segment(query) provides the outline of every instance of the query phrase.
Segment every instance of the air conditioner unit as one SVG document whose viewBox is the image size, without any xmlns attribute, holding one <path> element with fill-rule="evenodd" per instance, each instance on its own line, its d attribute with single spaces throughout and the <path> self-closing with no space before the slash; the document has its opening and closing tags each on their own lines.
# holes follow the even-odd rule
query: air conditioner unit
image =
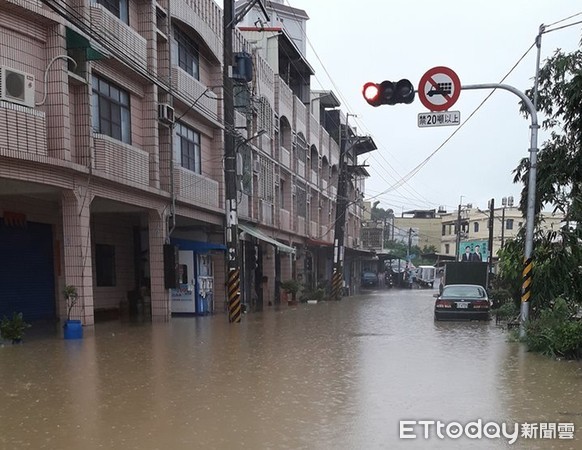
<svg viewBox="0 0 582 450">
<path fill-rule="evenodd" d="M 0 100 L 2 100 L 30 107 L 35 107 L 35 79 L 33 75 L 10 68 L 2 66 L 0 66 Z"/>
<path fill-rule="evenodd" d="M 160 103 L 158 106 L 158 118 L 161 123 L 168 125 L 174 124 L 175 120 L 174 108 L 166 103 Z"/>
</svg>

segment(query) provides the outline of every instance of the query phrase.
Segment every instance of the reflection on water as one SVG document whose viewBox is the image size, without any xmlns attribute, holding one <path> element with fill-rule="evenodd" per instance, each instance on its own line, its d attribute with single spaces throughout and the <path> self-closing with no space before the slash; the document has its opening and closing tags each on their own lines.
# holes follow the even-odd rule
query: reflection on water
<svg viewBox="0 0 582 450">
<path fill-rule="evenodd" d="M 508 342 L 503 331 L 488 323 L 433 322 L 431 292 L 390 290 L 333 302 L 299 306 L 245 316 L 242 325 L 229 325 L 224 316 L 175 318 L 168 324 L 100 323 L 80 341 L 64 341 L 59 335 L 30 338 L 24 345 L 0 347 L 0 448 L 96 449 L 290 448 L 342 449 L 427 448 L 507 448 L 505 440 L 398 440 L 398 420 L 484 421 L 533 422 L 574 422 L 577 427 L 582 421 L 582 364 L 575 362 L 557 362 L 525 352 L 519 344 Z M 580 441 L 520 441 L 511 448 L 580 448 Z"/>
</svg>

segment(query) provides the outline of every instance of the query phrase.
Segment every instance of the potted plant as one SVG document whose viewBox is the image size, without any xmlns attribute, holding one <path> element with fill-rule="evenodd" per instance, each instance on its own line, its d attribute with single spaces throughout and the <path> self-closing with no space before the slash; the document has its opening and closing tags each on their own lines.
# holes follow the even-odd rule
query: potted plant
<svg viewBox="0 0 582 450">
<path fill-rule="evenodd" d="M 23 314 L 14 312 L 11 320 L 4 316 L 0 324 L 0 334 L 3 339 L 12 340 L 10 341 L 14 344 L 22 342 L 25 330 L 31 326 L 23 320 Z"/>
<path fill-rule="evenodd" d="M 78 295 L 76 287 L 72 285 L 65 285 L 63 290 L 63 294 L 65 298 L 67 307 L 67 319 L 64 325 L 64 339 L 81 339 L 83 336 L 82 324 L 80 320 L 75 320 L 71 319 L 71 314 L 73 307 L 77 304 L 78 300 Z"/>
<path fill-rule="evenodd" d="M 285 294 L 283 298 L 284 301 L 291 302 L 295 301 L 296 295 L 301 288 L 301 283 L 296 280 L 291 279 L 280 282 L 280 286 L 284 293 Z M 288 295 L 291 294 L 291 300 L 289 300 Z"/>
</svg>

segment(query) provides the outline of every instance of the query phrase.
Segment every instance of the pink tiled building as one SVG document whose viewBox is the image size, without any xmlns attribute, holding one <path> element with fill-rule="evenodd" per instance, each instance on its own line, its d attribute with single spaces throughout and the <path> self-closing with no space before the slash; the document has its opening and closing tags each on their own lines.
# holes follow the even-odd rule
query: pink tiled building
<svg viewBox="0 0 582 450">
<path fill-rule="evenodd" d="M 312 93 L 309 84 L 295 84 L 293 80 L 313 73 L 301 52 L 282 28 L 272 33 L 276 49 L 296 52 L 300 62 L 290 73 L 283 72 L 277 56 L 252 46 L 254 30 L 242 27 L 236 34 L 236 51 L 250 55 L 254 69 L 252 82 L 237 84 L 237 130 L 224 130 L 222 123 L 222 11 L 213 0 L 166 0 L 138 2 L 134 0 L 0 0 L 0 266 L 0 314 L 21 310 L 29 320 L 65 318 L 67 313 L 62 291 L 65 285 L 75 285 L 80 301 L 71 314 L 90 326 L 103 310 L 150 314 L 153 320 L 168 320 L 173 312 L 209 313 L 225 311 L 224 207 L 224 132 L 237 132 L 240 172 L 239 180 L 244 302 L 254 309 L 280 301 L 278 282 L 293 277 L 315 282 L 330 275 L 340 135 L 346 125 L 333 92 Z M 168 289 L 163 256 L 170 246 L 179 247 L 180 288 Z M 354 201 L 349 208 L 347 246 L 357 248 L 362 205 Z M 352 179 L 349 189 L 351 198 L 363 197 L 363 174 Z M 350 156 L 355 166 L 358 153 L 373 149 L 361 147 Z M 348 264 L 348 280 L 358 269 Z M 247 140 L 260 131 L 260 138 Z"/>
</svg>

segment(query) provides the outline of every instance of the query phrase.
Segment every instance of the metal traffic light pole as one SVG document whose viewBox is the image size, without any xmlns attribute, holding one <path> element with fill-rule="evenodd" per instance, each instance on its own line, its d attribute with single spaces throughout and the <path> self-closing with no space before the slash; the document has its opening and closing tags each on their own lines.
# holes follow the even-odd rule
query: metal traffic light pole
<svg viewBox="0 0 582 450">
<path fill-rule="evenodd" d="M 537 173 L 538 131 L 539 127 L 536 108 L 532 102 L 524 93 L 512 86 L 504 84 L 480 84 L 461 86 L 461 90 L 497 89 L 501 89 L 509 91 L 515 94 L 522 100 L 528 111 L 531 117 L 530 134 L 530 150 L 528 188 L 526 226 L 526 234 L 524 258 L 524 265 L 522 281 L 520 327 L 520 337 L 525 337 L 525 325 L 529 317 L 529 303 L 531 296 L 532 270 L 533 266 L 532 258 L 533 250 L 533 242 L 535 211 L 536 177 Z"/>
</svg>

